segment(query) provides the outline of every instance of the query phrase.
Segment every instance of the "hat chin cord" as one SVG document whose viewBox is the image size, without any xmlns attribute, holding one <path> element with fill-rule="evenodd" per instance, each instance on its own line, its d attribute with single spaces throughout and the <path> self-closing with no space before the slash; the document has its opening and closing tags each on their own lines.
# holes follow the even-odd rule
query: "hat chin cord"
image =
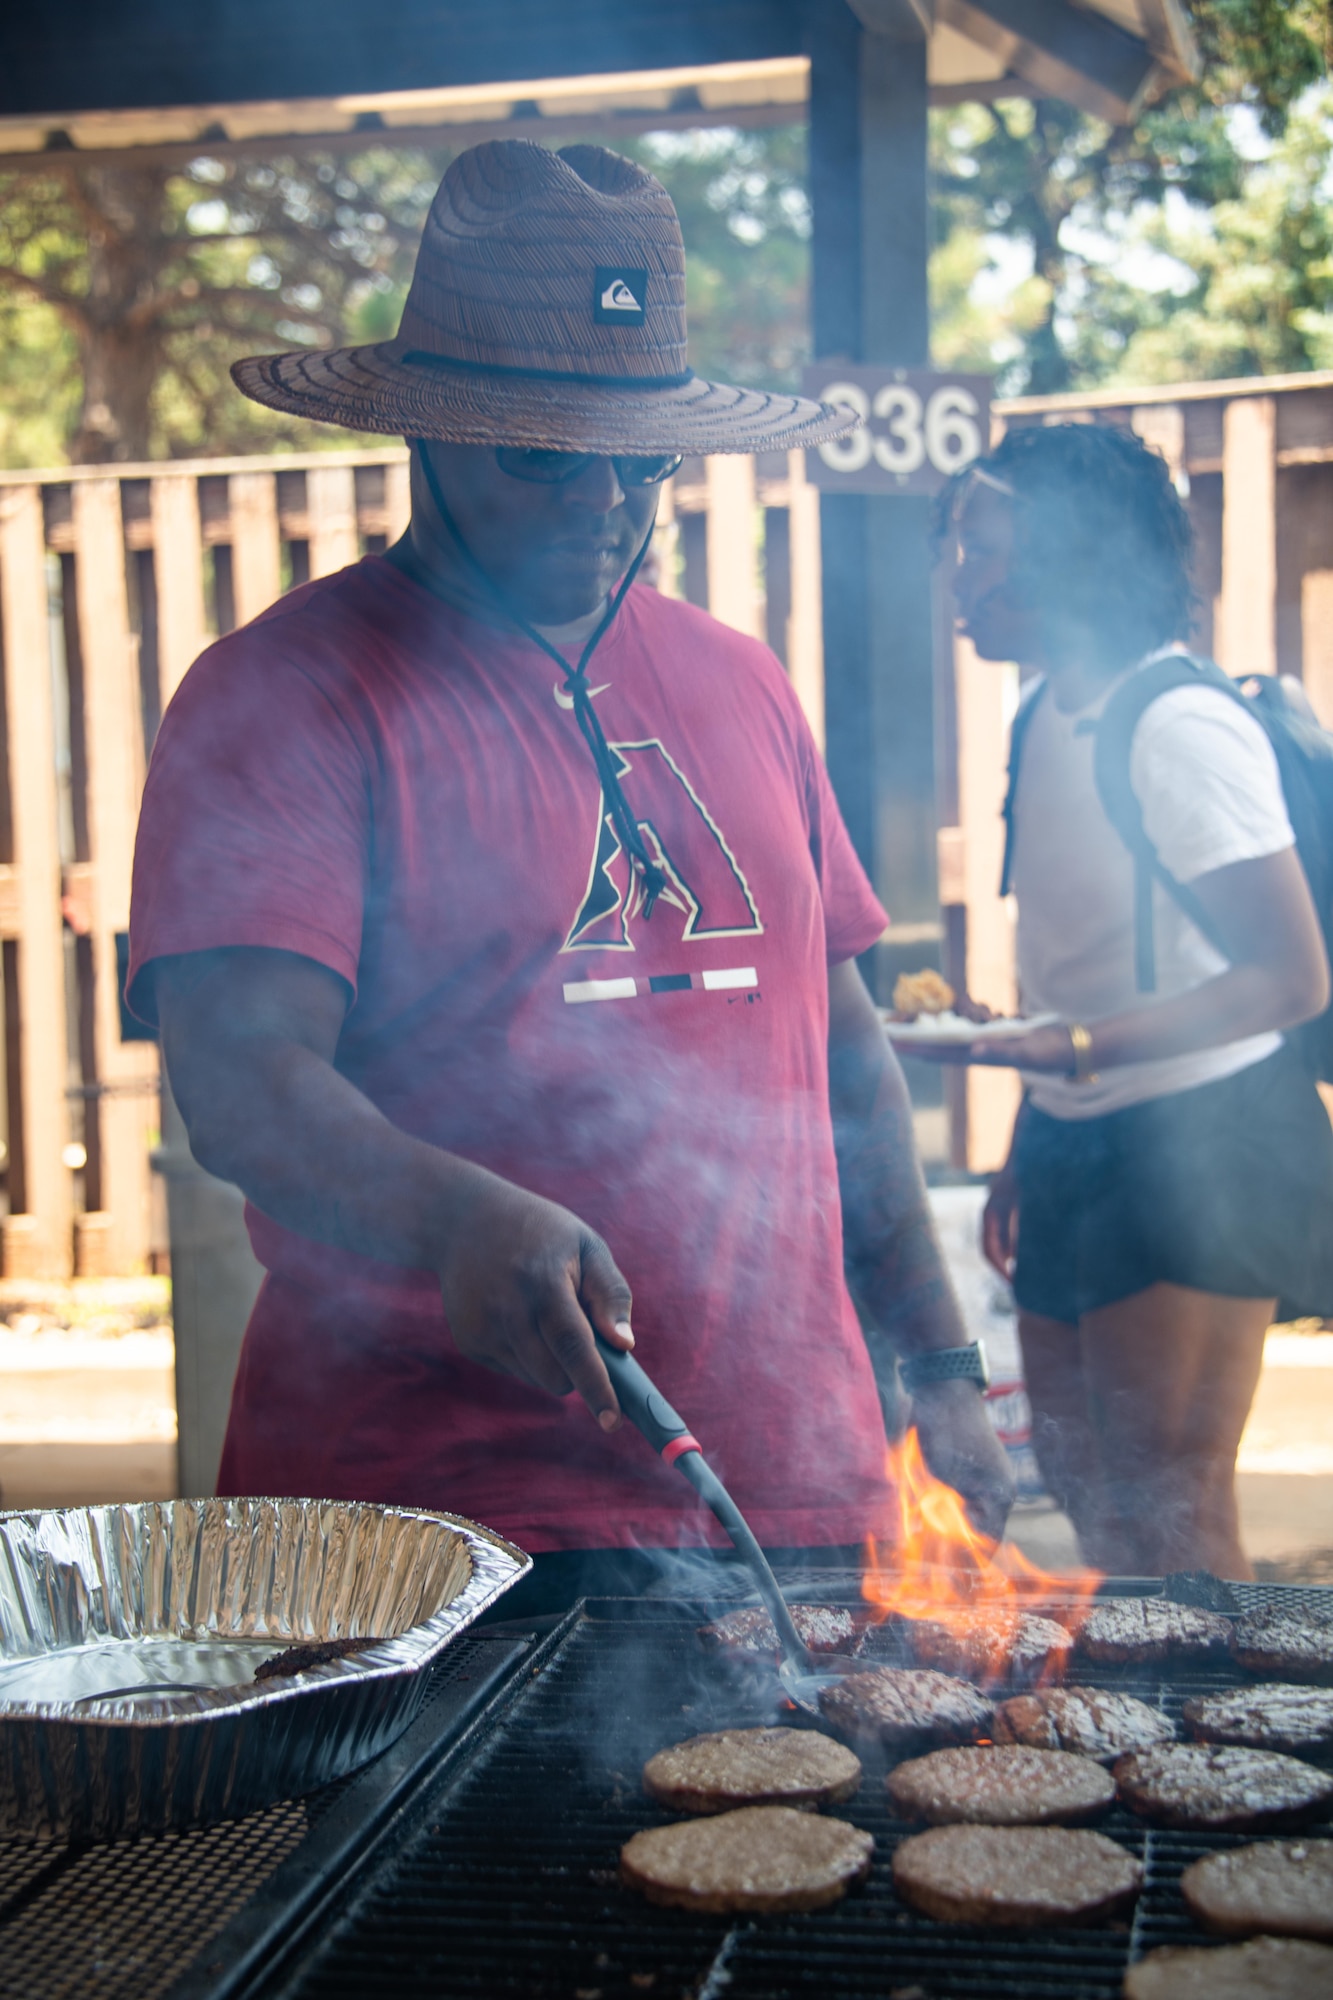
<svg viewBox="0 0 1333 2000">
<path fill-rule="evenodd" d="M 666 873 L 650 856 L 643 835 L 623 791 L 612 752 L 592 704 L 586 673 L 597 647 L 609 629 L 646 556 L 653 535 L 651 525 L 574 667 L 516 608 L 471 551 L 444 497 L 423 439 L 413 439 L 412 443 L 434 506 L 470 572 L 497 609 L 561 669 L 564 690 L 572 697 L 574 714 L 598 772 L 605 804 L 642 896 L 643 916 L 650 920 L 656 902 L 667 885 Z"/>
</svg>

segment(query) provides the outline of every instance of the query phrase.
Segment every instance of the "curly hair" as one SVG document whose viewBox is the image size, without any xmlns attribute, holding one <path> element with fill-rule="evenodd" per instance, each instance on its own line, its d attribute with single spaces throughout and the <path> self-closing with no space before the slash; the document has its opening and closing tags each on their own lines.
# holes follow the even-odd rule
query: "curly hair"
<svg viewBox="0 0 1333 2000">
<path fill-rule="evenodd" d="M 1047 613 L 1085 628 L 1109 663 L 1118 665 L 1189 635 L 1197 601 L 1191 578 L 1193 539 L 1190 523 L 1163 458 L 1130 432 L 1100 423 L 1012 427 L 994 450 L 955 477 L 939 499 L 938 527 L 945 531 L 969 476 L 981 471 L 1013 492 L 1020 521 L 1010 580 Z"/>
</svg>

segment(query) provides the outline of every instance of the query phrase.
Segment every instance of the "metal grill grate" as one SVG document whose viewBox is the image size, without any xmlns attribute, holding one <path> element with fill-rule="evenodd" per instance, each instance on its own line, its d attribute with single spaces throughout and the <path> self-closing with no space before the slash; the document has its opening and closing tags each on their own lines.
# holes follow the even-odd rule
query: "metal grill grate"
<svg viewBox="0 0 1333 2000">
<path fill-rule="evenodd" d="M 898 1904 L 886 1861 L 909 1827 L 891 1817 L 880 1766 L 869 1760 L 863 1790 L 840 1814 L 876 1835 L 877 1863 L 868 1884 L 828 1912 L 738 1924 L 656 1908 L 616 1884 L 618 1848 L 638 1828 L 667 1819 L 641 1795 L 639 1773 L 646 1754 L 695 1731 L 759 1722 L 754 1693 L 704 1660 L 691 1632 L 699 1607 L 602 1604 L 572 1630 L 461 1771 L 422 1791 L 404 1834 L 334 1929 L 280 1980 L 262 1989 L 285 2000 L 360 2000 L 371 1992 L 413 1997 L 523 1995 L 532 2000 L 721 2000 L 829 2000 L 934 2000 L 935 1996 L 1045 2000 L 1115 2000 L 1129 1957 L 1162 1942 L 1202 1941 L 1185 1914 L 1177 1885 L 1181 1868 L 1198 1853 L 1237 1841 L 1151 1831 L 1118 1808 L 1101 1826 L 1146 1861 L 1147 1884 L 1133 1926 L 1020 1933 L 946 1926 L 918 1917 Z M 1168 1686 L 1136 1670 L 1086 1675 L 1160 1703 L 1175 1719 L 1187 1695 L 1234 1683 L 1235 1674 L 1220 1668 L 1175 1677 Z M 1293 1593 L 1249 1586 L 1241 1593 L 1248 1607 Z"/>
<path fill-rule="evenodd" d="M 0 1841 L 0 1993 L 31 2000 L 155 2000 L 308 1837 L 359 1779 L 355 1774 L 304 1799 L 283 1802 L 239 1820 L 199 1829 L 90 1845 L 14 1840 Z M 484 1643 L 463 1639 L 438 1665 L 426 1695 L 427 1714 L 487 1652 Z"/>
</svg>

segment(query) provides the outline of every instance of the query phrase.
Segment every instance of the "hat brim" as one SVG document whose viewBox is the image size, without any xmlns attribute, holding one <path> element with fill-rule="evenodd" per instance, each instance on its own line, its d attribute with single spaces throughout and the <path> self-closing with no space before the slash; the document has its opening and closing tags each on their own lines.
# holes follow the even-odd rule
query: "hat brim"
<svg viewBox="0 0 1333 2000">
<path fill-rule="evenodd" d="M 500 444 L 606 454 L 718 454 L 806 448 L 845 434 L 858 420 L 848 408 L 692 378 L 678 387 L 622 387 L 577 379 L 464 369 L 405 361 L 395 341 L 373 345 L 249 358 L 235 363 L 230 372 L 241 391 L 255 401 L 288 414 L 373 433 L 488 446 Z"/>
</svg>

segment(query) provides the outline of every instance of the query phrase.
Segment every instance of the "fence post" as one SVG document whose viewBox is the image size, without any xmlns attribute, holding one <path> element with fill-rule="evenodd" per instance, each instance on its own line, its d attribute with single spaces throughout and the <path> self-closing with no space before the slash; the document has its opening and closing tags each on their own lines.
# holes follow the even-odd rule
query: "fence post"
<svg viewBox="0 0 1333 2000">
<path fill-rule="evenodd" d="M 8 999 L 18 1007 L 18 1062 L 14 1069 L 21 1084 L 21 1152 L 24 1170 L 23 1211 L 6 1218 L 3 1231 L 5 1273 L 25 1277 L 65 1277 L 72 1259 L 70 1176 L 64 1162 L 66 1065 L 64 968 L 51 671 L 41 488 L 34 484 L 0 488 L 0 568 L 18 917 L 16 975 Z"/>
<path fill-rule="evenodd" d="M 705 462 L 707 489 L 707 552 L 709 609 L 713 616 L 742 633 L 758 638 L 763 636 L 757 576 L 755 464 L 751 457 L 740 453 L 708 457 Z"/>
<path fill-rule="evenodd" d="M 310 574 L 312 579 L 332 573 L 356 561 L 360 552 L 357 528 L 354 469 L 348 465 L 311 469 L 307 474 L 307 501 L 310 526 Z"/>
<path fill-rule="evenodd" d="M 1230 675 L 1271 674 L 1276 670 L 1276 403 L 1272 396 L 1240 396 L 1226 403 L 1223 419 L 1223 551 L 1222 584 L 1215 642 L 1218 661 Z"/>
<path fill-rule="evenodd" d="M 819 492 L 806 478 L 804 451 L 788 453 L 790 581 L 790 609 L 787 646 L 788 672 L 821 753 L 824 746 L 824 674 Z"/>
<path fill-rule="evenodd" d="M 151 485 L 151 512 L 158 619 L 158 645 L 162 703 L 164 709 L 187 670 L 206 643 L 203 588 L 202 541 L 196 474 L 193 470 L 154 476 Z"/>
<path fill-rule="evenodd" d="M 135 653 L 130 630 L 119 480 L 111 476 L 75 482 L 72 495 L 80 644 L 83 661 L 88 770 L 88 819 L 91 854 L 95 1075 L 106 1094 L 99 1099 L 103 1165 L 102 1218 L 75 1218 L 75 1264 L 79 1275 L 96 1276 L 138 1272 L 146 1269 L 150 1229 L 150 1134 L 157 1124 L 156 1051 L 151 1044 L 121 1042 L 115 933 L 128 927 L 134 835 L 142 784 L 143 754 Z"/>
<path fill-rule="evenodd" d="M 236 624 L 245 625 L 276 601 L 281 593 L 281 557 L 275 475 L 271 472 L 247 472 L 230 476 L 229 503 Z"/>
</svg>

